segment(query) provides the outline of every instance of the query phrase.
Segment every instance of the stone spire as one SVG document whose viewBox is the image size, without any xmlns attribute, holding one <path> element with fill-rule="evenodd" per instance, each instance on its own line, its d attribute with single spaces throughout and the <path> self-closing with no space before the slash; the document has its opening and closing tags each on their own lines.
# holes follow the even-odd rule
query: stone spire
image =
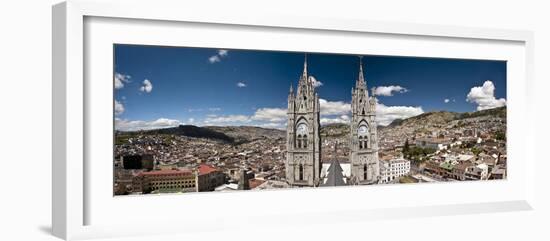
<svg viewBox="0 0 550 241">
<path fill-rule="evenodd" d="M 365 88 L 366 90 L 366 83 L 364 79 L 363 69 L 362 64 L 362 56 L 359 56 L 359 75 L 358 79 L 356 83 L 356 88 Z"/>
<path fill-rule="evenodd" d="M 311 92 L 313 88 L 313 85 L 309 79 L 307 67 L 307 52 L 304 56 L 304 67 L 302 75 L 300 78 L 297 89 L 297 95 L 309 95 Z"/>
<path fill-rule="evenodd" d="M 305 53 L 304 62 L 303 76 L 307 78 L 308 75 L 307 70 L 307 53 Z"/>
</svg>

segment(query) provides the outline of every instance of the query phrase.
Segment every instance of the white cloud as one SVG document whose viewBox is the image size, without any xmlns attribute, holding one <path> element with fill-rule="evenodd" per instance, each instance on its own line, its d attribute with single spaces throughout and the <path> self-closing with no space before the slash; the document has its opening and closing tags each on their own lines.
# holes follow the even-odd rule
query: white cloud
<svg viewBox="0 0 550 241">
<path fill-rule="evenodd" d="M 227 50 L 218 50 L 218 55 L 222 57 L 227 56 L 228 52 Z"/>
<path fill-rule="evenodd" d="M 323 85 L 323 83 L 317 80 L 316 79 L 315 77 L 311 76 L 309 76 L 309 81 L 313 83 L 313 87 L 315 88 L 319 87 Z"/>
<path fill-rule="evenodd" d="M 249 116 L 243 115 L 229 115 L 225 116 L 211 116 L 207 117 L 204 121 L 205 124 L 212 125 L 228 125 L 243 124 L 248 123 L 251 121 Z"/>
<path fill-rule="evenodd" d="M 212 107 L 207 109 L 212 112 L 221 111 L 221 108 L 216 107 Z"/>
<path fill-rule="evenodd" d="M 119 89 L 123 88 L 125 83 L 129 83 L 130 81 L 131 76 L 118 73 L 115 73 L 114 80 L 114 85 L 115 89 Z"/>
<path fill-rule="evenodd" d="M 227 56 L 228 55 L 228 51 L 226 50 L 220 49 L 216 54 L 209 57 L 208 59 L 209 63 L 213 64 L 214 63 L 220 62 L 222 58 Z"/>
<path fill-rule="evenodd" d="M 386 125 L 390 124 L 393 120 L 398 119 L 403 119 L 418 115 L 424 113 L 421 107 L 403 106 L 387 106 L 383 104 L 377 102 L 376 111 L 376 121 L 381 125 Z M 340 123 L 349 123 L 349 114 L 351 110 L 351 105 L 342 101 L 328 101 L 320 98 L 321 112 L 321 124 Z"/>
<path fill-rule="evenodd" d="M 376 110 L 376 121 L 381 125 L 386 125 L 390 124 L 393 120 L 398 119 L 404 119 L 425 113 L 421 107 L 403 106 L 387 106 L 381 103 L 377 103 Z"/>
<path fill-rule="evenodd" d="M 193 118 L 189 118 L 188 121 L 190 123 L 192 123 L 196 120 Z"/>
<path fill-rule="evenodd" d="M 237 87 L 242 88 L 246 87 L 247 86 L 246 83 L 242 82 L 238 82 L 237 85 Z"/>
<path fill-rule="evenodd" d="M 349 113 L 351 111 L 351 107 L 350 103 L 346 103 L 342 101 L 328 101 L 324 99 L 319 99 L 321 116 L 322 115 L 340 115 Z"/>
<path fill-rule="evenodd" d="M 404 93 L 408 91 L 406 88 L 399 86 L 392 85 L 390 86 L 382 86 L 376 87 L 374 93 L 376 94 L 374 95 L 385 96 L 393 96 L 394 92 L 399 93 Z"/>
<path fill-rule="evenodd" d="M 252 115 L 228 115 L 224 116 L 214 115 L 207 115 L 207 118 L 202 122 L 206 125 L 243 125 L 256 126 L 270 128 L 283 128 L 286 124 L 287 116 L 287 112 L 286 108 L 260 108 Z M 350 118 L 351 104 L 341 101 L 328 101 L 324 99 L 320 99 L 321 111 L 321 124 L 342 123 L 350 123 Z M 378 124 L 383 125 L 387 125 L 396 119 L 404 119 L 424 113 L 422 107 L 404 106 L 387 106 L 377 102 L 376 113 L 376 119 Z"/>
<path fill-rule="evenodd" d="M 128 131 L 145 130 L 165 128 L 177 126 L 184 123 L 177 120 L 162 118 L 152 121 L 148 121 L 136 120 L 132 121 L 128 120 L 123 120 L 116 118 L 115 121 L 115 130 Z"/>
<path fill-rule="evenodd" d="M 233 126 L 239 125 L 254 126 L 268 128 L 272 128 L 281 129 L 286 126 L 286 118 L 287 116 L 286 109 L 280 108 L 260 108 L 252 115 L 217 115 L 211 114 L 206 116 L 206 118 L 199 124 L 206 125 Z"/>
<path fill-rule="evenodd" d="M 153 87 L 153 86 L 150 80 L 146 79 L 143 82 L 142 86 L 140 87 L 140 91 L 144 92 L 149 93 L 152 91 Z"/>
<path fill-rule="evenodd" d="M 278 108 L 259 108 L 252 117 L 253 120 L 256 120 L 274 122 L 283 121 L 287 119 L 287 111 L 286 109 Z"/>
<path fill-rule="evenodd" d="M 125 109 L 124 110 L 124 105 L 120 102 L 116 100 L 115 99 L 114 109 L 115 115 L 119 115 L 123 113 Z"/>
<path fill-rule="evenodd" d="M 486 80 L 482 86 L 478 86 L 472 87 L 469 93 L 468 93 L 466 101 L 477 104 L 477 111 L 481 110 L 490 109 L 498 107 L 505 106 L 506 105 L 506 101 L 504 98 L 496 99 L 494 95 L 495 86 L 491 80 Z"/>
<path fill-rule="evenodd" d="M 334 118 L 325 117 L 321 118 L 320 121 L 322 125 L 337 123 L 347 124 L 350 123 L 350 119 L 348 115 L 340 115 L 342 116 L 332 117 Z"/>
<path fill-rule="evenodd" d="M 210 57 L 209 57 L 208 61 L 211 63 L 221 62 L 220 61 L 220 57 L 216 56 L 218 55 L 214 55 Z"/>
<path fill-rule="evenodd" d="M 451 101 L 448 99 L 444 99 L 444 103 L 449 103 Z"/>
</svg>

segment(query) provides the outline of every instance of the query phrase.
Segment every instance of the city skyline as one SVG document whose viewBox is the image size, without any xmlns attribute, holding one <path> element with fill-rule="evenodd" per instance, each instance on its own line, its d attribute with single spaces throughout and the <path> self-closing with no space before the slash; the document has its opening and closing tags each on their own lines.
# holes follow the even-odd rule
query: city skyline
<svg viewBox="0 0 550 241">
<path fill-rule="evenodd" d="M 291 84 L 295 88 L 303 67 L 304 53 L 248 50 L 235 50 L 127 45 L 115 45 L 114 89 L 115 109 L 115 130 L 155 129 L 185 124 L 201 126 L 234 126 L 244 125 L 283 129 L 286 125 L 286 100 Z M 412 117 L 426 112 L 442 110 L 460 112 L 467 112 L 504 106 L 506 102 L 506 63 L 502 61 L 445 59 L 379 56 L 363 56 L 365 75 L 369 90 L 374 87 L 379 102 L 377 106 L 377 123 L 384 126 L 396 119 Z M 308 68 L 320 97 L 321 111 L 321 124 L 338 123 L 348 123 L 350 116 L 350 90 L 358 76 L 359 57 L 352 55 L 308 53 Z"/>
</svg>

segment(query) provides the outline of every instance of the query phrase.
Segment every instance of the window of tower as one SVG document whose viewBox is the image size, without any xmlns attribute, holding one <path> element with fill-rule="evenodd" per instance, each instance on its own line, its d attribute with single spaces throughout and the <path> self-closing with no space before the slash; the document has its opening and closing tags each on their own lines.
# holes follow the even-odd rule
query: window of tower
<svg viewBox="0 0 550 241">
<path fill-rule="evenodd" d="M 367 164 L 364 164 L 364 180 L 367 180 L 367 171 L 368 169 Z"/>
<path fill-rule="evenodd" d="M 296 135 L 297 133 L 296 140 L 296 147 L 299 148 L 307 148 L 307 139 L 308 127 L 307 123 L 303 120 L 302 119 L 296 127 Z"/>
<path fill-rule="evenodd" d="M 301 180 L 299 181 L 303 180 L 303 166 L 301 163 L 299 166 L 299 179 L 297 180 Z"/>
<path fill-rule="evenodd" d="M 300 149 L 303 148 L 307 148 L 307 135 L 298 135 L 297 138 L 296 143 L 297 143 L 296 147 Z"/>
</svg>

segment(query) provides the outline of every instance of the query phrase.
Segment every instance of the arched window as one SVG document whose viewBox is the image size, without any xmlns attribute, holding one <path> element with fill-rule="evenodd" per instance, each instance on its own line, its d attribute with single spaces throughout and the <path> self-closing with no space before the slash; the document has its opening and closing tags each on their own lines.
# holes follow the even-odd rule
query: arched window
<svg viewBox="0 0 550 241">
<path fill-rule="evenodd" d="M 303 166 L 301 163 L 299 166 L 299 179 L 297 180 L 301 180 L 299 181 L 303 180 Z"/>
<path fill-rule="evenodd" d="M 368 169 L 367 164 L 364 164 L 364 180 L 367 180 L 367 171 Z"/>
<path fill-rule="evenodd" d="M 298 135 L 296 141 L 296 147 L 298 148 L 302 148 L 302 142 L 301 144 L 302 139 L 301 135 Z"/>
<path fill-rule="evenodd" d="M 305 134 L 302 138 L 302 142 L 303 148 L 307 148 L 308 146 L 307 134 L 306 136 Z"/>
</svg>

